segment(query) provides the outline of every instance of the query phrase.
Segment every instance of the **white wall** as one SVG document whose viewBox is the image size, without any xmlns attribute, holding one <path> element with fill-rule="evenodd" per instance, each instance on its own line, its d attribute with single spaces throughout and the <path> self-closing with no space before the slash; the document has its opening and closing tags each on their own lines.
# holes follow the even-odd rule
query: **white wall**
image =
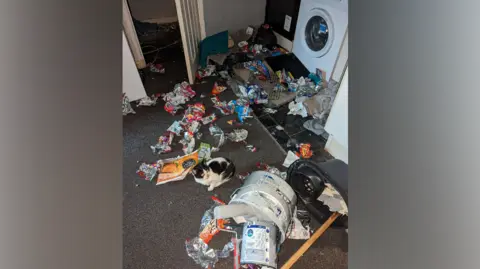
<svg viewBox="0 0 480 269">
<path fill-rule="evenodd" d="M 122 90 L 126 94 L 130 101 L 134 101 L 142 98 L 146 96 L 146 92 L 137 69 L 134 59 L 129 47 L 127 39 L 124 32 L 122 30 L 122 38 L 123 42 L 122 47 L 123 52 L 122 59 Z"/>
<path fill-rule="evenodd" d="M 341 81 L 338 92 L 326 123 L 325 129 L 329 134 L 329 138 L 325 147 L 326 150 L 334 157 L 348 163 L 348 88 L 348 67 L 347 67 Z"/>
<path fill-rule="evenodd" d="M 250 25 L 259 25 L 263 23 L 265 16 L 266 0 L 203 0 L 204 4 L 205 30 L 207 36 L 209 36 L 225 30 L 236 31 L 245 28 Z"/>
</svg>

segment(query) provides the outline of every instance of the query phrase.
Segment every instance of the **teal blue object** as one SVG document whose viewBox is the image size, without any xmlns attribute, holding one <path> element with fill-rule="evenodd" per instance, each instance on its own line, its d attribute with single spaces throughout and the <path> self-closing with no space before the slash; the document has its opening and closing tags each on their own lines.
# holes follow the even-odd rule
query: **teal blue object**
<svg viewBox="0 0 480 269">
<path fill-rule="evenodd" d="M 317 74 L 311 73 L 310 73 L 308 77 L 309 78 L 316 84 L 314 85 L 319 85 L 321 82 L 321 78 L 316 75 Z"/>
<path fill-rule="evenodd" d="M 199 64 L 202 68 L 206 67 L 207 63 L 207 59 L 209 55 L 212 55 L 226 53 L 229 51 L 228 46 L 228 31 L 224 31 L 208 37 L 201 41 L 199 45 Z"/>
</svg>

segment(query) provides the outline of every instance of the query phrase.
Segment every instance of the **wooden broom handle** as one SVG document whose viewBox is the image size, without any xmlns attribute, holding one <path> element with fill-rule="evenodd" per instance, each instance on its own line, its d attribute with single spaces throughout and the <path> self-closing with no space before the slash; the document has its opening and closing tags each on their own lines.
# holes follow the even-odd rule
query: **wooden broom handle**
<svg viewBox="0 0 480 269">
<path fill-rule="evenodd" d="M 336 219 L 340 214 L 336 212 L 334 212 L 310 238 L 293 254 L 290 258 L 281 268 L 282 269 L 290 269 L 303 254 L 312 246 L 315 242 L 330 226 Z"/>
</svg>

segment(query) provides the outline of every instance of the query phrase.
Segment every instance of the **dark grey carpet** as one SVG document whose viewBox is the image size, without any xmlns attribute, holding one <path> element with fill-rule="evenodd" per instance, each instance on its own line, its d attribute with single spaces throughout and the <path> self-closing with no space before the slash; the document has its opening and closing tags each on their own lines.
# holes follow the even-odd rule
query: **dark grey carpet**
<svg viewBox="0 0 480 269">
<path fill-rule="evenodd" d="M 174 269 L 200 268 L 186 254 L 184 243 L 186 238 L 193 237 L 198 233 L 199 223 L 204 211 L 212 205 L 210 196 L 214 194 L 227 202 L 232 191 L 240 186 L 240 180 L 236 179 L 221 186 L 212 192 L 208 192 L 206 187 L 195 183 L 190 176 L 182 181 L 169 183 L 158 186 L 140 179 L 135 173 L 141 161 L 153 162 L 160 158 L 151 152 L 149 146 L 155 144 L 158 137 L 176 120 L 181 119 L 183 113 L 179 112 L 177 116 L 172 116 L 163 110 L 163 100 L 155 107 L 133 107 L 138 114 L 124 116 L 124 164 L 123 179 L 124 199 L 123 203 L 124 247 L 124 269 Z M 286 154 L 257 119 L 253 117 L 242 127 L 249 131 L 248 143 L 256 145 L 259 150 L 254 153 L 247 151 L 242 144 L 229 142 L 211 156 L 224 156 L 229 158 L 235 163 L 238 173 L 255 171 L 256 162 L 263 161 L 280 168 Z M 342 269 L 347 267 L 346 238 L 344 231 L 331 229 L 306 253 L 293 268 L 309 268 Z M 165 63 L 166 75 L 147 78 L 146 85 L 149 92 L 170 92 L 174 84 L 182 81 L 186 74 L 182 63 Z M 281 265 L 302 245 L 303 241 L 288 240 L 283 245 L 279 256 Z M 201 92 L 209 94 L 214 80 L 210 80 L 209 83 L 193 85 L 197 93 L 196 101 L 202 101 L 207 107 L 207 113 L 215 111 L 209 98 L 199 99 Z M 233 115 L 220 118 L 217 123 L 226 133 L 238 127 L 228 125 L 226 121 L 237 117 Z M 173 153 L 159 155 L 164 158 L 182 155 L 181 146 L 176 136 Z M 232 268 L 232 258 L 227 258 L 217 263 L 216 268 Z M 208 132 L 208 127 L 203 126 L 201 130 L 204 134 L 201 140 L 205 142 L 211 142 L 211 137 Z M 221 100 L 231 100 L 235 97 L 230 90 L 219 95 Z"/>
</svg>

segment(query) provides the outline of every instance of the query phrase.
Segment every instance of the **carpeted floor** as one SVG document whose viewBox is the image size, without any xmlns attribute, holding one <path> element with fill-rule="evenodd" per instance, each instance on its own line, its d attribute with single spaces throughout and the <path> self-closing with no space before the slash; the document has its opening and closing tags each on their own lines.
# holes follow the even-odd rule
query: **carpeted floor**
<svg viewBox="0 0 480 269">
<path fill-rule="evenodd" d="M 184 154 L 181 150 L 182 145 L 178 143 L 179 137 L 175 138 L 174 152 L 158 156 L 154 155 L 149 146 L 155 144 L 158 137 L 176 120 L 182 119 L 182 111 L 175 117 L 163 111 L 163 100 L 155 107 L 133 107 L 137 114 L 124 116 L 124 164 L 123 179 L 124 199 L 123 203 L 124 247 L 124 269 L 177 269 L 200 268 L 186 253 L 184 244 L 185 239 L 193 237 L 198 233 L 199 223 L 204 211 L 212 205 L 210 196 L 214 194 L 227 202 L 231 193 L 241 185 L 240 180 L 235 179 L 219 187 L 212 192 L 208 192 L 206 187 L 195 183 L 190 176 L 182 181 L 169 183 L 158 186 L 140 179 L 135 173 L 141 161 L 153 162 L 160 158 L 172 157 Z M 238 173 L 254 171 L 257 162 L 262 161 L 280 168 L 286 153 L 273 138 L 257 118 L 250 119 L 241 127 L 228 125 L 226 121 L 237 117 L 233 115 L 220 118 L 217 123 L 226 133 L 236 128 L 245 128 L 250 132 L 247 141 L 257 147 L 258 151 L 253 153 L 246 150 L 243 144 L 237 144 L 229 141 L 218 151 L 211 156 L 224 156 L 229 158 L 235 163 Z M 293 268 L 347 269 L 347 236 L 343 230 L 331 229 L 326 232 L 298 262 Z M 148 75 L 145 84 L 149 94 L 172 91 L 173 85 L 185 79 L 186 71 L 182 61 L 164 63 L 166 75 Z M 208 96 L 214 81 L 214 77 L 206 83 L 193 85 L 193 89 L 197 92 L 197 96 L 193 102 L 200 101 L 207 105 L 207 114 L 215 111 Z M 287 240 L 283 245 L 279 257 L 279 264 L 284 263 L 301 245 L 303 241 Z M 231 257 L 219 261 L 215 268 L 233 268 Z M 208 128 L 204 126 L 201 130 L 203 134 L 201 142 L 213 142 L 208 132 Z M 235 97 L 230 90 L 219 95 L 221 100 L 231 100 Z M 204 99 L 199 98 L 201 93 L 208 94 Z M 311 224 L 315 227 L 319 224 Z"/>
</svg>

